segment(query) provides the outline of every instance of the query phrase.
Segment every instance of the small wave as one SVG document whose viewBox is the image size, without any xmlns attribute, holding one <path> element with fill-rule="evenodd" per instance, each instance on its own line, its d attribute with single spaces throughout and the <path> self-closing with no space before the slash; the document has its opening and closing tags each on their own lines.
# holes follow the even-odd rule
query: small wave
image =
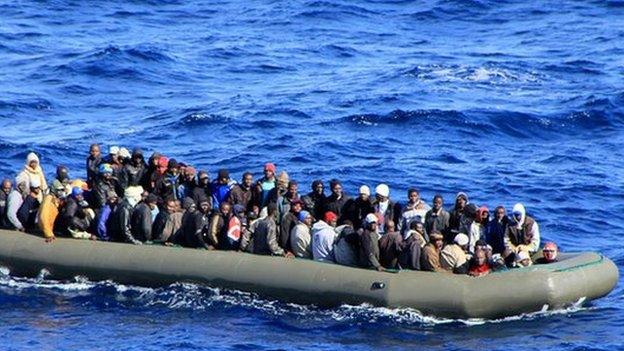
<svg viewBox="0 0 624 351">
<path fill-rule="evenodd" d="M 225 123 L 229 122 L 229 118 L 217 114 L 201 112 L 191 112 L 183 117 L 180 121 L 176 123 L 181 125 L 188 126 L 197 126 L 214 124 L 219 123 Z"/>
<path fill-rule="evenodd" d="M 523 71 L 501 68 L 503 67 L 483 66 L 451 65 L 428 64 L 426 65 L 420 65 L 406 71 L 402 72 L 402 75 L 413 77 L 423 81 L 450 82 L 471 82 L 495 84 L 501 84 L 513 82 L 520 83 L 532 83 L 539 82 L 545 77 L 534 71 Z"/>
</svg>

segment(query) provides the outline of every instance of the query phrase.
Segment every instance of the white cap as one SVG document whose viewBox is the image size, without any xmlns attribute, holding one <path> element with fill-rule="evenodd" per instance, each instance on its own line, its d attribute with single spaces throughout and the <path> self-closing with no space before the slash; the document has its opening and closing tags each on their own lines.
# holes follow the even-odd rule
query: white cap
<svg viewBox="0 0 624 351">
<path fill-rule="evenodd" d="M 389 197 L 390 190 L 388 186 L 385 184 L 379 184 L 376 188 L 375 190 L 376 194 L 381 196 L 388 197 Z"/>
<path fill-rule="evenodd" d="M 469 243 L 469 239 L 467 235 L 462 233 L 460 233 L 455 236 L 454 241 L 457 244 L 461 246 L 467 245 Z"/>
<path fill-rule="evenodd" d="M 120 150 L 121 149 L 117 146 L 111 146 L 109 149 L 109 154 L 116 155 L 118 155 Z"/>
<path fill-rule="evenodd" d="M 127 188 L 126 188 L 124 192 L 124 197 L 128 198 L 132 198 L 138 200 L 140 200 L 143 192 L 143 188 L 140 186 L 131 186 Z"/>
<path fill-rule="evenodd" d="M 362 185 L 359 189 L 359 194 L 363 194 L 370 195 L 370 190 L 368 186 L 366 185 Z"/>
<path fill-rule="evenodd" d="M 124 147 L 123 147 L 119 149 L 119 153 L 118 153 L 120 157 L 125 158 L 131 158 L 131 155 L 128 149 Z"/>
<path fill-rule="evenodd" d="M 41 182 L 39 178 L 37 177 L 32 177 L 28 180 L 30 181 L 30 185 L 28 185 L 32 188 L 36 188 L 41 187 Z"/>
<path fill-rule="evenodd" d="M 520 251 L 517 256 L 517 260 L 520 261 L 527 259 L 530 259 L 528 252 L 524 251 Z"/>
<path fill-rule="evenodd" d="M 378 221 L 378 219 L 376 215 L 372 213 L 371 213 L 366 216 L 365 221 L 368 224 L 373 223 L 377 223 Z"/>
</svg>

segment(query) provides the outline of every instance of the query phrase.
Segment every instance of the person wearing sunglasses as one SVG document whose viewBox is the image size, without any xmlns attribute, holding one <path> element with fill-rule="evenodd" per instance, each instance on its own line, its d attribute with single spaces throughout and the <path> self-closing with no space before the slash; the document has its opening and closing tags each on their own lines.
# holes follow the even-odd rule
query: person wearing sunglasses
<svg viewBox="0 0 624 351">
<path fill-rule="evenodd" d="M 558 257 L 558 251 L 559 251 L 557 246 L 556 243 L 552 242 L 547 242 L 542 249 L 543 257 L 540 258 L 536 260 L 537 265 L 538 264 L 547 264 L 557 262 L 558 260 L 557 255 Z"/>
</svg>

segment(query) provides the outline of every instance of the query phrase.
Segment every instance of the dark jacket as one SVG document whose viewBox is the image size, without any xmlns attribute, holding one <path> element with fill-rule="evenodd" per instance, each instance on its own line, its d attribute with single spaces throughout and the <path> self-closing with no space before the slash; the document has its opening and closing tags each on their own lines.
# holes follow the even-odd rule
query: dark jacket
<svg viewBox="0 0 624 351">
<path fill-rule="evenodd" d="M 297 215 L 296 215 L 291 211 L 284 215 L 280 224 L 279 243 L 280 247 L 286 251 L 291 252 L 292 251 L 290 243 L 290 234 L 293 228 L 297 225 L 298 221 Z"/>
<path fill-rule="evenodd" d="M 209 185 L 205 186 L 201 186 L 199 185 L 195 187 L 194 187 L 192 191 L 191 195 L 197 207 L 199 208 L 201 203 L 205 201 L 209 202 L 212 209 L 212 204 L 211 193 Z"/>
<path fill-rule="evenodd" d="M 364 229 L 360 237 L 360 251 L 359 256 L 360 262 L 360 266 L 366 268 L 377 268 L 381 267 L 380 258 L 380 253 L 378 240 L 379 234 L 375 232 L 368 229 Z"/>
<path fill-rule="evenodd" d="M 447 234 L 449 227 L 449 221 L 450 217 L 449 213 L 442 208 L 439 213 L 439 214 L 434 212 L 434 208 L 428 211 L 425 216 L 425 223 L 424 225 L 426 234 L 430 236 L 433 233 L 437 231 L 443 234 L 446 242 L 447 238 Z M 452 242 L 455 236 L 449 240 Z"/>
<path fill-rule="evenodd" d="M 376 211 L 371 200 L 369 199 L 365 201 L 358 197 L 358 198 L 349 200 L 345 205 L 343 216 L 343 220 L 349 220 L 353 223 L 354 229 L 358 229 L 363 226 L 363 222 L 366 216 L 367 215 Z"/>
<path fill-rule="evenodd" d="M 167 222 L 169 220 L 170 214 L 165 210 L 160 210 L 156 216 L 153 222 L 152 229 L 152 236 L 153 240 L 164 241 L 162 236 Z"/>
<path fill-rule="evenodd" d="M 17 217 L 23 225 L 25 230 L 30 233 L 34 232 L 37 227 L 36 222 L 37 214 L 40 204 L 38 199 L 30 195 L 28 195 L 24 200 L 17 212 Z"/>
<path fill-rule="evenodd" d="M 184 237 L 184 246 L 194 248 L 203 248 L 208 249 L 210 244 L 208 241 L 206 236 L 209 229 L 209 214 L 204 214 L 199 211 L 194 211 L 194 212 L 185 214 L 182 223 L 182 230 Z"/>
<path fill-rule="evenodd" d="M 510 220 L 506 215 L 500 223 L 495 217 L 489 222 L 485 232 L 486 242 L 492 247 L 492 251 L 495 255 L 497 253 L 502 254 L 505 249 L 504 244 L 504 239 Z"/>
<path fill-rule="evenodd" d="M 337 215 L 339 219 L 341 218 L 345 204 L 350 200 L 349 196 L 343 193 L 342 197 L 339 199 L 333 194 L 326 198 L 325 204 L 322 215 L 321 215 L 320 219 L 322 219 L 325 212 L 331 211 Z"/>
<path fill-rule="evenodd" d="M 400 217 L 402 213 L 400 205 L 391 200 L 388 200 L 389 203 L 385 213 L 382 214 L 384 218 L 384 224 L 391 220 L 395 223 L 395 228 L 399 226 Z M 374 201 L 373 204 L 375 212 L 379 212 L 379 205 L 378 201 Z"/>
<path fill-rule="evenodd" d="M 135 207 L 132 213 L 131 220 L 131 231 L 134 238 L 138 240 L 143 242 L 152 240 L 152 226 L 153 224 L 151 212 L 151 208 L 146 203 L 142 202 Z"/>
<path fill-rule="evenodd" d="M 99 178 L 96 182 L 91 193 L 91 198 L 92 202 L 90 205 L 95 209 L 99 209 L 103 207 L 106 203 L 107 199 L 107 194 L 109 191 L 116 192 L 118 196 L 122 196 L 118 182 L 115 178 L 111 178 L 111 180 L 107 182 L 104 178 Z"/>
<path fill-rule="evenodd" d="M 179 185 L 180 186 L 180 175 L 174 175 L 170 173 L 166 173 L 161 177 L 158 178 L 156 182 L 154 191 L 155 195 L 159 196 L 162 200 L 173 199 L 182 201 Z"/>
<path fill-rule="evenodd" d="M 130 186 L 145 186 L 145 175 L 147 172 L 147 167 L 143 161 L 137 165 L 131 162 L 125 165 L 122 169 L 120 175 L 120 184 L 123 190 Z"/>
<path fill-rule="evenodd" d="M 110 219 L 111 223 L 110 227 L 111 233 L 109 233 L 113 241 L 120 242 L 134 243 L 135 244 L 141 242 L 133 236 L 131 228 L 131 220 L 134 209 L 127 200 L 123 200 L 111 215 Z"/>
<path fill-rule="evenodd" d="M 259 221 L 253 235 L 253 253 L 263 255 L 272 255 L 283 256 L 285 253 L 283 249 L 279 246 L 277 239 L 277 225 L 275 221 L 272 217 L 268 217 Z"/>
<path fill-rule="evenodd" d="M 87 231 L 89 228 L 89 221 L 85 217 L 82 207 L 72 196 L 67 197 L 65 205 L 61 210 L 59 216 L 58 223 L 60 227 L 60 231 L 65 235 L 70 235 L 69 230 L 70 228 L 75 230 L 82 231 Z"/>
<path fill-rule="evenodd" d="M 8 195 L 4 191 L 0 190 L 0 228 L 11 228 L 13 227 L 8 219 L 7 212 L 8 207 L 7 205 Z"/>
<path fill-rule="evenodd" d="M 318 195 L 314 192 L 311 192 L 301 198 L 305 205 L 305 209 L 312 214 L 314 218 L 318 220 L 323 219 L 324 211 L 326 204 L 326 197 L 324 194 Z"/>
<path fill-rule="evenodd" d="M 230 195 L 230 200 L 233 205 L 240 205 L 244 207 L 246 212 L 251 211 L 256 201 L 254 201 L 254 193 L 251 187 L 248 189 L 243 188 L 242 184 L 235 184 L 231 190 Z"/>
<path fill-rule="evenodd" d="M 90 155 L 89 155 L 86 160 L 87 180 L 89 187 L 93 187 L 94 183 L 96 182 L 99 168 L 99 166 L 102 162 L 102 160 L 101 156 L 95 158 Z"/>
</svg>

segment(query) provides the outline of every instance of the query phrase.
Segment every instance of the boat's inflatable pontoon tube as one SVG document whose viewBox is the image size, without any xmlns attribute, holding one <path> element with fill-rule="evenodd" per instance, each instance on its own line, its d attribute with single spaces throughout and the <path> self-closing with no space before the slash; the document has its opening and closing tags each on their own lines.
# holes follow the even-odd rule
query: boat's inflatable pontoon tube
<svg viewBox="0 0 624 351">
<path fill-rule="evenodd" d="M 176 248 L 147 245 L 139 246 L 124 244 L 59 238 L 51 244 L 36 236 L 10 231 L 0 230 L 0 264 L 9 268 L 13 276 L 36 277 L 42 269 L 47 269 L 52 279 L 71 279 L 79 274 L 93 280 L 111 280 L 125 284 L 148 286 L 162 286 L 177 282 L 190 282 L 257 293 L 262 296 L 298 303 L 325 306 L 367 303 L 378 306 L 414 308 L 424 314 L 452 318 L 497 318 L 542 310 L 546 304 L 550 308 L 561 308 L 584 298 L 591 300 L 607 295 L 616 285 L 619 273 L 612 260 L 595 253 L 560 254 L 560 262 L 497 273 L 478 278 L 460 275 L 414 271 L 401 271 L 397 273 L 380 272 L 306 260 L 254 255 L 245 253 Z"/>
</svg>

